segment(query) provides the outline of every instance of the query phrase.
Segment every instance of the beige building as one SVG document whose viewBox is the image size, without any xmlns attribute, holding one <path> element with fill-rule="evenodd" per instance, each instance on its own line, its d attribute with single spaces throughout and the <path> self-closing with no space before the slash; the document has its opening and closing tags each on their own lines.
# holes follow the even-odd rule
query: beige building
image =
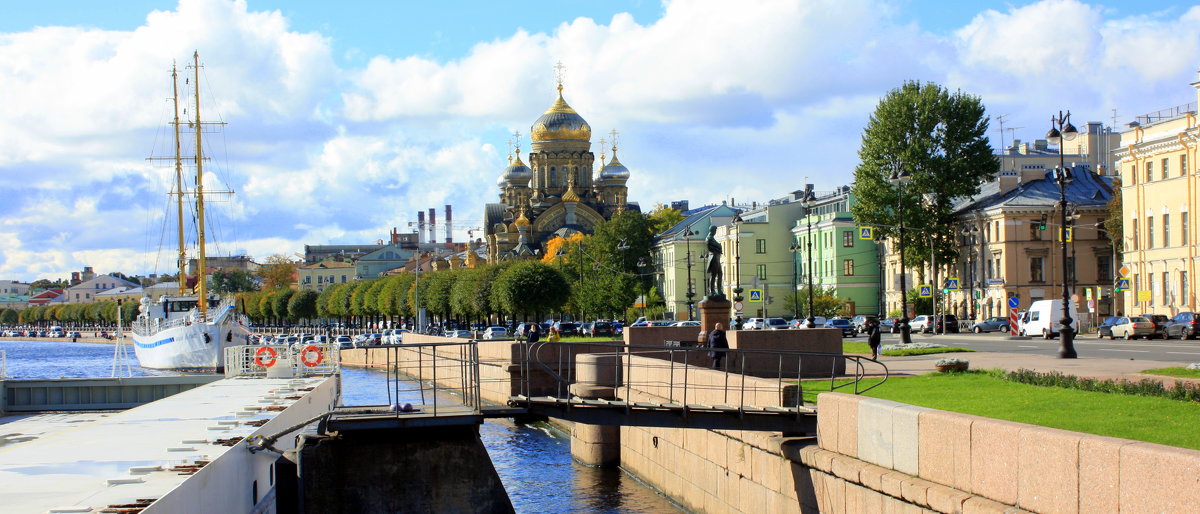
<svg viewBox="0 0 1200 514">
<path fill-rule="evenodd" d="M 101 275 L 90 279 L 70 288 L 66 289 L 65 295 L 67 303 L 91 303 L 97 300 L 96 296 L 100 293 L 117 288 L 139 288 L 141 285 L 110 275 Z"/>
<path fill-rule="evenodd" d="M 1190 103 L 1138 117 L 1121 136 L 1121 148 L 1117 153 L 1122 184 L 1124 261 L 1129 269 L 1130 290 L 1123 295 L 1131 313 L 1149 313 L 1173 315 L 1179 311 L 1196 311 L 1197 236 L 1189 214 L 1197 208 L 1197 196 L 1200 192 L 1200 179 L 1196 170 L 1197 146 L 1200 142 L 1196 116 L 1197 103 Z M 1191 83 L 1200 102 L 1200 81 Z"/>
<path fill-rule="evenodd" d="M 315 264 L 297 267 L 297 276 L 299 291 L 310 290 L 321 292 L 326 288 L 336 283 L 352 282 L 356 280 L 356 268 L 354 264 L 349 262 L 343 262 L 332 259 L 328 259 Z"/>
<path fill-rule="evenodd" d="M 705 297 L 706 246 L 705 241 L 711 226 L 721 226 L 730 222 L 738 214 L 738 209 L 724 204 L 707 206 L 687 211 L 683 220 L 657 236 L 652 250 L 656 267 L 660 272 L 657 278 L 657 285 L 666 305 L 667 317 L 679 320 L 689 320 L 689 308 L 693 319 L 699 319 L 699 313 L 694 306 Z"/>
</svg>

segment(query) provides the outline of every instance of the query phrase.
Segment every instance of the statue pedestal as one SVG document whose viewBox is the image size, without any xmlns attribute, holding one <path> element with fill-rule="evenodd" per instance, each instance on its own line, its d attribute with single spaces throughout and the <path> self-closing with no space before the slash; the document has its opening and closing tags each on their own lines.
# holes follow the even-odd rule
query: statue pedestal
<svg viewBox="0 0 1200 514">
<path fill-rule="evenodd" d="M 731 310 L 732 306 L 731 302 L 725 299 L 706 298 L 697 304 L 700 312 L 701 330 L 698 336 L 698 342 L 706 345 L 708 332 L 712 330 L 716 323 L 722 323 L 725 330 L 730 330 L 728 324 L 731 317 Z"/>
</svg>

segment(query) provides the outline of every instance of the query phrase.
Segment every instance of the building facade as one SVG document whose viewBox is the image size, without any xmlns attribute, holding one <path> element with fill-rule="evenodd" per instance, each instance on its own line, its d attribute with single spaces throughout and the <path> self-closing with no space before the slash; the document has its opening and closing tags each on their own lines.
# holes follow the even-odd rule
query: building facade
<svg viewBox="0 0 1200 514">
<path fill-rule="evenodd" d="M 850 211 L 854 198 L 847 185 L 831 193 L 814 194 L 811 206 L 791 229 L 794 248 L 795 267 L 798 271 L 800 288 L 797 299 L 800 303 L 800 311 L 807 317 L 807 285 L 810 277 L 814 288 L 832 288 L 836 296 L 843 300 L 847 313 L 853 315 L 861 314 L 878 315 L 880 307 L 880 250 L 874 239 L 862 239 Z M 809 245 L 811 241 L 811 268 L 809 268 Z"/>
<path fill-rule="evenodd" d="M 1200 193 L 1200 174 L 1196 168 L 1197 148 L 1200 143 L 1196 114 L 1197 103 L 1192 103 L 1137 117 L 1128 130 L 1121 133 L 1121 149 L 1117 153 L 1121 177 L 1124 261 L 1131 289 L 1123 293 L 1129 314 L 1150 313 L 1172 315 L 1182 311 L 1196 311 L 1197 245 L 1197 233 L 1190 213 L 1197 210 Z M 1200 80 L 1191 84 L 1200 103 Z"/>
<path fill-rule="evenodd" d="M 65 295 L 67 303 L 91 303 L 96 301 L 96 294 L 118 288 L 139 288 L 141 285 L 109 275 L 101 275 L 83 282 L 78 285 L 66 289 Z"/>
<path fill-rule="evenodd" d="M 318 263 L 299 266 L 297 270 L 298 289 L 302 291 L 311 290 L 320 293 L 333 284 L 351 282 L 357 280 L 356 269 L 354 264 L 333 259 L 327 259 Z"/>
<path fill-rule="evenodd" d="M 684 213 L 685 219 L 657 236 L 652 250 L 654 261 L 659 272 L 657 284 L 666 305 L 667 317 L 680 320 L 698 319 L 699 315 L 694 306 L 705 297 L 706 259 L 702 256 L 707 252 L 705 243 L 710 227 L 727 225 L 738 213 L 738 209 L 725 204 L 701 207 Z"/>
</svg>

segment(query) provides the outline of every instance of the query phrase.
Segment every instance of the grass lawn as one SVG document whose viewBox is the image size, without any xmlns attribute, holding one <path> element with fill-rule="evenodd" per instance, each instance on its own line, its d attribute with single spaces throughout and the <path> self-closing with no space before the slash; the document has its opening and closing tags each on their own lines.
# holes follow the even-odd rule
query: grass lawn
<svg viewBox="0 0 1200 514">
<path fill-rule="evenodd" d="M 1083 391 L 1063 388 L 1034 386 L 1007 381 L 982 372 L 936 373 L 914 377 L 890 378 L 882 385 L 864 395 L 925 407 L 1099 435 L 1150 442 L 1200 450 L 1200 431 L 1195 430 L 1200 421 L 1200 403 L 1159 398 Z M 828 382 L 805 381 L 805 401 L 813 401 L 818 393 L 828 391 Z M 871 379 L 866 384 L 879 382 Z"/>
<path fill-rule="evenodd" d="M 954 347 L 948 347 L 944 348 L 907 349 L 901 350 L 885 350 L 881 353 L 886 356 L 904 356 L 934 354 L 944 353 L 967 352 L 971 352 L 976 351 L 971 349 Z M 843 341 L 843 353 L 865 354 L 870 355 L 870 346 L 866 343 Z"/>
<path fill-rule="evenodd" d="M 1144 370 L 1140 373 L 1166 376 L 1181 378 L 1200 378 L 1200 370 L 1194 370 L 1183 367 L 1169 367 L 1167 368 L 1160 368 Z"/>
<path fill-rule="evenodd" d="M 576 336 L 568 336 L 560 338 L 560 342 L 623 342 L 621 336 L 602 336 L 598 337 Z M 545 340 L 544 336 L 541 340 Z"/>
</svg>

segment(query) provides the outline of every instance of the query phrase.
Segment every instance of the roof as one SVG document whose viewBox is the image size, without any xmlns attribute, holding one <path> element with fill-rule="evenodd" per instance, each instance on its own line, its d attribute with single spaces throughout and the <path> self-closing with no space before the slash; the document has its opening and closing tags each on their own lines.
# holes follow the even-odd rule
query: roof
<svg viewBox="0 0 1200 514">
<path fill-rule="evenodd" d="M 337 268 L 353 268 L 354 264 L 349 262 L 339 261 L 332 259 L 327 259 L 315 264 L 301 266 L 300 270 L 328 269 Z"/>
<path fill-rule="evenodd" d="M 730 216 L 741 210 L 724 204 L 706 206 L 686 211 L 684 219 L 656 237 L 661 240 L 672 239 L 682 236 L 685 233 L 687 228 L 700 222 L 706 218 L 715 214 L 718 214 L 718 210 L 725 208 Z"/>
<path fill-rule="evenodd" d="M 1053 206 L 1060 201 L 1059 187 L 1052 177 L 1053 170 L 1047 168 L 1045 177 L 1022 183 L 1013 189 L 1001 194 L 999 180 L 991 181 L 982 185 L 979 194 L 968 198 L 955 199 L 953 212 L 958 213 L 971 210 L 999 207 L 1027 208 Z M 1112 177 L 1098 175 L 1088 167 L 1076 166 L 1074 179 L 1066 188 L 1066 201 L 1081 206 L 1105 206 L 1112 199 Z"/>
</svg>

